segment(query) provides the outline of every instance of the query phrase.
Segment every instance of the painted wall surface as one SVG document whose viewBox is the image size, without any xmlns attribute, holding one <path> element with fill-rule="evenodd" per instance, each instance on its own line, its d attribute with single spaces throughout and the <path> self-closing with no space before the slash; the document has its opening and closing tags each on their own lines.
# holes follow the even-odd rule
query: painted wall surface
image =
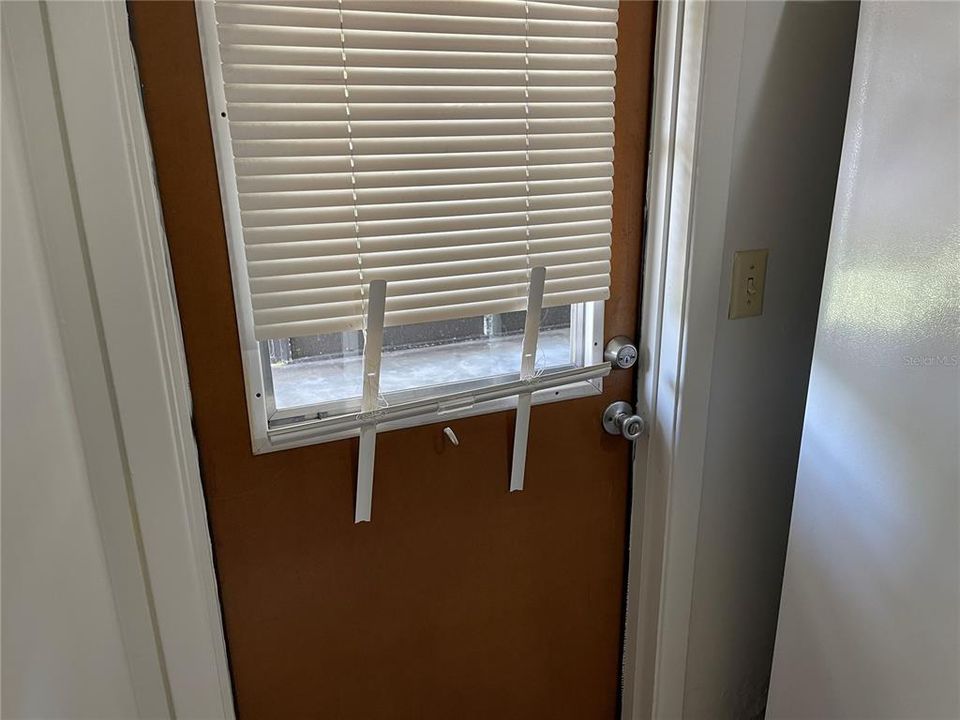
<svg viewBox="0 0 960 720">
<path fill-rule="evenodd" d="M 857 25 L 856 3 L 763 2 L 746 4 L 729 196 L 724 241 L 724 265 L 712 371 L 700 517 L 684 690 L 685 718 L 751 718 L 762 710 L 770 668 L 809 370 L 840 155 Z M 727 320 L 733 252 L 753 248 L 770 248 L 763 316 L 737 320 Z M 716 13 L 737 11 L 732 5 L 721 3 L 711 6 L 711 23 Z"/>
<path fill-rule="evenodd" d="M 863 3 L 844 148 L 804 428 L 775 655 L 768 718 L 960 718 L 960 332 L 960 3 Z"/>
<path fill-rule="evenodd" d="M 4 61 L 2 112 L 2 277 L 0 281 L 2 412 L 0 451 L 2 494 L 2 690 L 0 714 L 4 718 L 136 718 L 136 709 L 85 468 L 48 279 L 24 160 L 13 85 Z"/>
</svg>

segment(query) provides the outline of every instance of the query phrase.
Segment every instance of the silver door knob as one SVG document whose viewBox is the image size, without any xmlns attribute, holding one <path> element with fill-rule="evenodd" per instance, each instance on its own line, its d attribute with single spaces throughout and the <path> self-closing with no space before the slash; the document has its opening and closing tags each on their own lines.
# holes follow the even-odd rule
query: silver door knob
<svg viewBox="0 0 960 720">
<path fill-rule="evenodd" d="M 633 413 L 633 409 L 628 402 L 618 401 L 609 405 L 603 414 L 602 423 L 606 432 L 615 435 L 621 435 L 632 442 L 645 432 L 645 422 L 642 417 Z"/>
<path fill-rule="evenodd" d="M 614 369 L 627 369 L 632 367 L 636 363 L 638 356 L 638 350 L 629 337 L 623 336 L 617 336 L 608 342 L 604 350 L 604 359 L 611 363 Z"/>
</svg>

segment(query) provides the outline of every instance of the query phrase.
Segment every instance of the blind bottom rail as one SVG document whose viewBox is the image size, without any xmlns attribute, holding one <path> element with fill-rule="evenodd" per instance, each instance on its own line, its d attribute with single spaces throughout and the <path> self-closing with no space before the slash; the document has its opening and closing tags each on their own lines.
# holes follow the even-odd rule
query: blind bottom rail
<svg viewBox="0 0 960 720">
<path fill-rule="evenodd" d="M 611 367 L 609 361 L 583 367 L 545 373 L 525 380 L 521 379 L 448 395 L 415 400 L 384 407 L 370 412 L 355 412 L 304 421 L 269 429 L 268 436 L 271 441 L 291 442 L 300 438 L 320 436 L 358 429 L 366 425 L 392 422 L 432 413 L 436 414 L 439 421 L 447 413 L 469 408 L 487 402 L 504 398 L 601 378 L 609 374 Z"/>
</svg>

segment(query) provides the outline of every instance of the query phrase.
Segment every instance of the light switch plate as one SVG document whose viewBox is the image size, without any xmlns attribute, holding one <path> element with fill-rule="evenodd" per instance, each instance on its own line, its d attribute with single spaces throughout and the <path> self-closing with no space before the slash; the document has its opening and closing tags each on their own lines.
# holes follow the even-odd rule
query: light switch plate
<svg viewBox="0 0 960 720">
<path fill-rule="evenodd" d="M 735 253 L 734 258 L 729 309 L 728 319 L 736 319 L 762 315 L 768 250 L 763 248 L 758 250 L 740 251 Z"/>
</svg>

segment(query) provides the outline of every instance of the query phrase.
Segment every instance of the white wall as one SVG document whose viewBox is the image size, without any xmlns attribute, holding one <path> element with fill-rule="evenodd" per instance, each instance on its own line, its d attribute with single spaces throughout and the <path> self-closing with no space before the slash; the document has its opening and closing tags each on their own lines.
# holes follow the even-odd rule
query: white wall
<svg viewBox="0 0 960 720">
<path fill-rule="evenodd" d="M 960 718 L 960 351 L 960 4 L 956 3 L 863 3 L 852 92 L 803 436 L 775 656 L 768 718 Z"/>
<path fill-rule="evenodd" d="M 841 147 L 857 21 L 857 4 L 757 2 L 746 5 L 723 253 L 723 273 L 718 303 L 703 479 L 684 689 L 683 716 L 691 718 L 750 718 L 762 710 L 770 668 L 807 383 Z M 731 268 L 734 250 L 770 248 L 763 316 L 738 320 L 727 320 Z M 711 5 L 709 23 L 719 23 L 721 14 L 743 12 L 731 4 Z M 707 64 L 714 52 L 708 32 Z"/>
<path fill-rule="evenodd" d="M 2 277 L 0 281 L 0 313 L 2 317 L 2 440 L 0 446 L 2 473 L 2 694 L 0 713 L 5 718 L 132 718 L 137 713 L 96 521 L 65 366 L 28 177 L 21 150 L 23 141 L 8 63 L 4 57 L 2 85 Z"/>
</svg>

